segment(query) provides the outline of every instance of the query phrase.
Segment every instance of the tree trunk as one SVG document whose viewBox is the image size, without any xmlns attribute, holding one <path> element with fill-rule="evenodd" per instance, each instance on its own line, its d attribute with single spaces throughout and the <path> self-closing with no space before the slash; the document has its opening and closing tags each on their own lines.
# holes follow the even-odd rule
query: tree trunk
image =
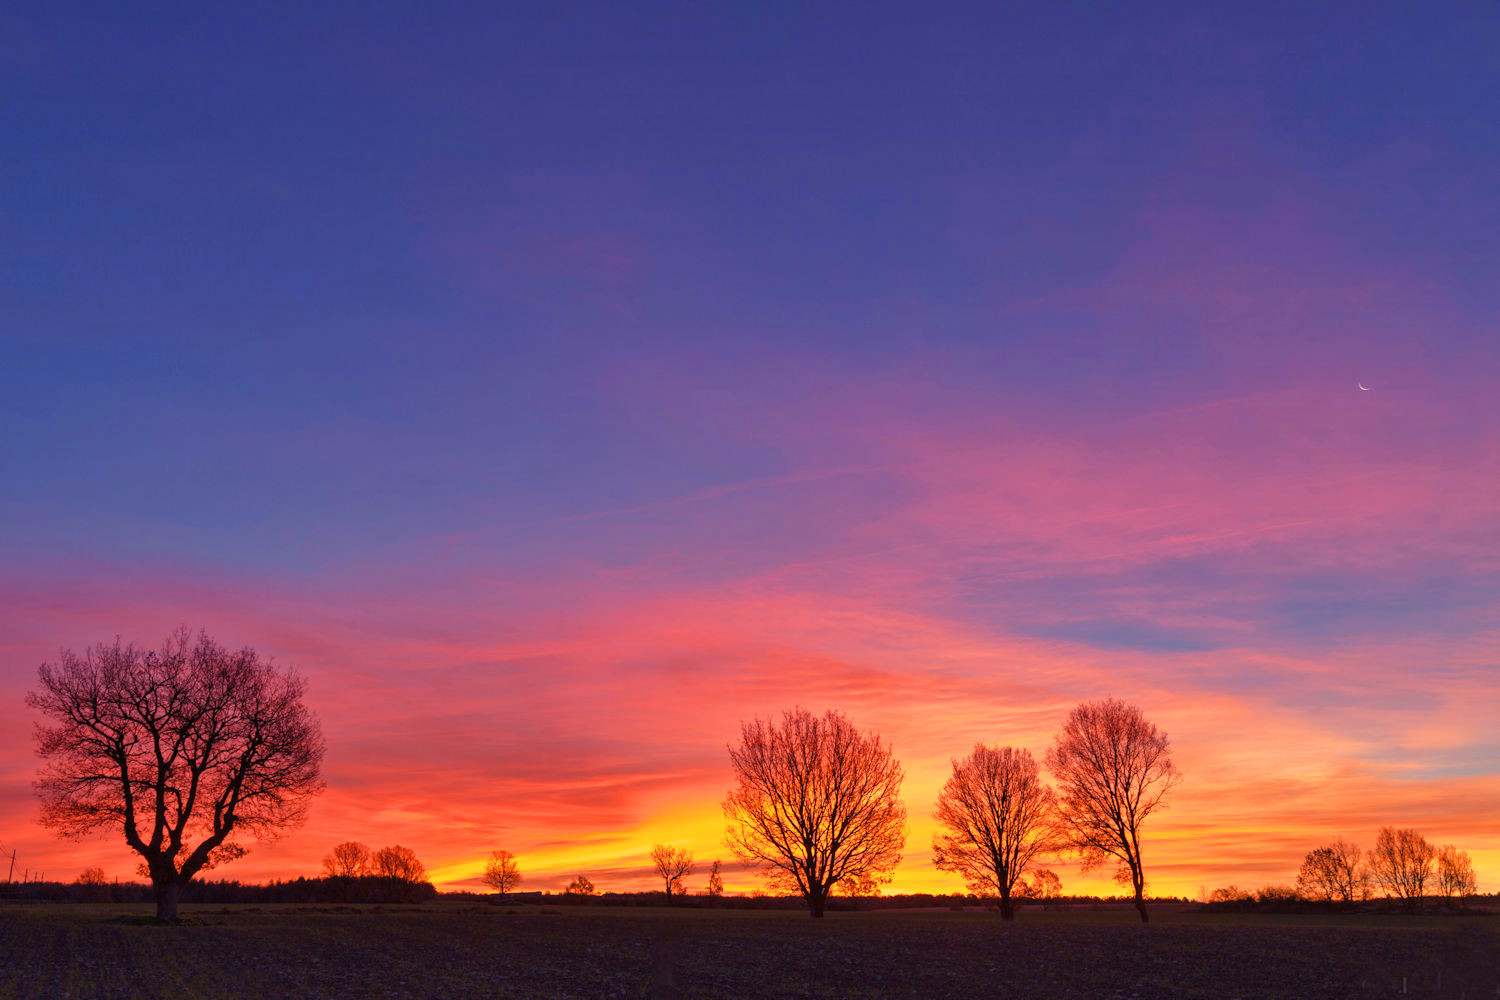
<svg viewBox="0 0 1500 1000">
<path fill-rule="evenodd" d="M 1140 916 L 1142 923 L 1149 923 L 1149 918 L 1144 898 L 1144 887 L 1145 883 L 1143 867 L 1140 860 L 1139 849 L 1138 846 L 1135 853 L 1135 862 L 1130 866 L 1132 886 L 1134 893 L 1134 904 Z"/>
<path fill-rule="evenodd" d="M 155 883 L 156 919 L 164 921 L 177 920 L 179 898 L 181 885 L 175 877 Z"/>
<path fill-rule="evenodd" d="M 1013 902 L 1009 894 L 1002 892 L 1000 899 L 1000 907 L 1001 917 L 1003 921 L 1012 921 L 1015 917 L 1015 911 Z"/>
<path fill-rule="evenodd" d="M 809 900 L 812 918 L 820 919 L 824 917 L 824 908 L 827 894 L 815 893 L 809 896 Z"/>
</svg>

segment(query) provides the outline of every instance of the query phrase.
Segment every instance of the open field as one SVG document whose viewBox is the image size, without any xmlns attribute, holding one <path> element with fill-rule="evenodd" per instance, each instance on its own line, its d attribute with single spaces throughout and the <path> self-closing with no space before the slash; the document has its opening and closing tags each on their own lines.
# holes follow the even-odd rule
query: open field
<svg viewBox="0 0 1500 1000">
<path fill-rule="evenodd" d="M 1406 996 L 1471 998 L 1500 996 L 1500 916 L 1270 916 L 1161 911 L 1149 927 L 1133 923 L 1130 910 L 1024 911 L 1016 924 L 1004 926 L 992 912 L 837 913 L 818 923 L 798 914 L 640 908 L 507 907 L 443 901 L 421 907 L 185 906 L 182 926 L 150 925 L 145 905 L 0 906 L 0 998 L 288 997 L 683 998 L 828 997 L 1122 997 L 1387 997 Z"/>
</svg>

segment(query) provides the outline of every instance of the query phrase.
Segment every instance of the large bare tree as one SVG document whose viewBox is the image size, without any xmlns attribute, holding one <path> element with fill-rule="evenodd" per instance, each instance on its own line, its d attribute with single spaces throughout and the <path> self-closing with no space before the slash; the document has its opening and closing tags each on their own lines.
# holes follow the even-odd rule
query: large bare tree
<svg viewBox="0 0 1500 1000">
<path fill-rule="evenodd" d="M 513 853 L 507 850 L 495 850 L 487 860 L 482 881 L 497 891 L 502 898 L 523 879 L 515 860 Z"/>
<path fill-rule="evenodd" d="M 349 841 L 336 845 L 321 861 L 326 876 L 333 878 L 358 878 L 369 874 L 371 854 L 369 847 L 361 842 Z"/>
<path fill-rule="evenodd" d="M 303 702 L 305 683 L 295 673 L 279 670 L 248 648 L 231 652 L 202 632 L 196 637 L 180 628 L 156 651 L 120 642 L 88 648 L 82 656 L 63 650 L 58 663 L 41 665 L 38 688 L 26 700 L 52 722 L 37 728 L 38 753 L 44 761 L 35 786 L 42 800 L 42 823 L 68 838 L 78 838 L 102 828 L 118 828 L 153 882 L 158 919 L 175 919 L 181 887 L 200 871 L 243 855 L 246 849 L 229 838 L 243 832 L 265 840 L 303 821 L 310 798 L 323 788 L 318 775 L 325 746 L 318 724 Z"/>
<path fill-rule="evenodd" d="M 651 859 L 659 877 L 663 878 L 668 903 L 672 902 L 674 896 L 685 893 L 684 880 L 693 868 L 693 856 L 691 851 L 662 844 L 655 844 L 651 851 Z"/>
<path fill-rule="evenodd" d="M 1045 761 L 1059 788 L 1059 813 L 1065 838 L 1080 855 L 1086 871 L 1114 861 L 1116 881 L 1132 886 L 1135 904 L 1142 922 L 1150 920 L 1143 896 L 1146 887 L 1141 846 L 1141 829 L 1145 820 L 1163 805 L 1165 795 L 1181 778 L 1172 761 L 1167 735 L 1146 719 L 1137 707 L 1113 698 L 1079 705 L 1072 710 Z"/>
<path fill-rule="evenodd" d="M 1425 895 L 1427 883 L 1432 876 L 1437 850 L 1414 829 L 1401 829 L 1385 826 L 1378 831 L 1375 845 L 1367 857 L 1368 868 L 1375 883 L 1384 889 L 1388 896 L 1401 900 L 1410 908 L 1417 908 Z"/>
<path fill-rule="evenodd" d="M 933 862 L 939 869 L 959 873 L 973 893 L 999 895 L 1002 919 L 1014 920 L 1013 894 L 1020 879 L 1039 857 L 1059 847 L 1055 818 L 1055 793 L 1041 781 L 1037 764 L 1028 750 L 978 744 L 967 757 L 952 760 L 952 774 L 939 794 L 935 816 L 942 830 L 933 840 Z"/>
<path fill-rule="evenodd" d="M 860 733 L 842 713 L 830 710 L 820 717 L 800 708 L 784 711 L 780 722 L 759 719 L 743 724 L 739 745 L 728 747 L 736 784 L 722 804 L 728 823 L 725 842 L 740 860 L 759 867 L 773 888 L 800 893 L 807 900 L 813 918 L 822 918 L 829 895 L 837 886 L 871 888 L 890 879 L 904 848 L 906 811 L 899 798 L 903 770 L 879 735 Z"/>
<path fill-rule="evenodd" d="M 1315 849 L 1307 854 L 1297 876 L 1297 890 L 1310 898 L 1351 903 L 1361 896 L 1366 880 L 1365 872 L 1361 864 L 1362 853 L 1360 847 L 1338 836 L 1327 845 Z"/>
</svg>

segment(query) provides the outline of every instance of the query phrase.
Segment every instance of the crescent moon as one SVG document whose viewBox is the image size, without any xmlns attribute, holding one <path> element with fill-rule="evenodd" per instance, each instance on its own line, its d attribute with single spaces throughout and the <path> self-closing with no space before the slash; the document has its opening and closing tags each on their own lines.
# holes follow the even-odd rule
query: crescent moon
<svg viewBox="0 0 1500 1000">
<path fill-rule="evenodd" d="M 1369 387 L 1365 387 L 1361 382 L 1357 382 L 1358 388 L 1363 391 L 1370 391 Z"/>
</svg>

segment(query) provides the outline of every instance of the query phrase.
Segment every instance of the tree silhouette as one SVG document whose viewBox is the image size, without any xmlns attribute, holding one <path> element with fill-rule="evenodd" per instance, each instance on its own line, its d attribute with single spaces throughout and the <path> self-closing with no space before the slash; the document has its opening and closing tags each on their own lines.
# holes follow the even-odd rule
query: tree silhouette
<svg viewBox="0 0 1500 1000">
<path fill-rule="evenodd" d="M 1471 895 L 1477 891 L 1477 880 L 1471 859 L 1467 853 L 1450 844 L 1439 848 L 1436 855 L 1436 869 L 1437 887 L 1440 893 L 1446 897 Z"/>
<path fill-rule="evenodd" d="M 268 839 L 303 820 L 309 799 L 323 788 L 318 775 L 325 746 L 317 723 L 303 703 L 304 683 L 296 674 L 279 671 L 249 648 L 232 653 L 201 632 L 195 640 L 184 627 L 153 652 L 119 642 L 91 647 L 81 656 L 63 650 L 58 665 L 44 664 L 38 671 L 40 687 L 26 698 L 54 724 L 37 728 L 38 754 L 45 760 L 35 786 L 43 802 L 42 823 L 65 837 L 78 838 L 104 827 L 119 828 L 153 884 L 158 919 L 175 919 L 180 889 L 200 871 L 242 856 L 246 849 L 229 838 L 237 831 Z"/>
<path fill-rule="evenodd" d="M 1231 885 L 1225 887 L 1213 889 L 1208 896 L 1208 902 L 1224 904 L 1248 902 L 1253 899 L 1253 895 L 1250 891 L 1242 889 L 1236 885 Z"/>
<path fill-rule="evenodd" d="M 668 902 L 672 902 L 674 896 L 685 893 L 684 880 L 693 869 L 693 856 L 691 851 L 662 844 L 653 845 L 650 856 L 659 877 L 663 878 Z"/>
<path fill-rule="evenodd" d="M 842 713 L 830 710 L 820 717 L 798 707 L 783 713 L 780 723 L 760 719 L 742 724 L 741 741 L 728 749 L 737 785 L 722 803 L 728 823 L 725 841 L 740 860 L 760 866 L 771 887 L 802 894 L 814 918 L 822 918 L 829 894 L 840 884 L 872 887 L 889 880 L 904 847 L 906 810 L 898 798 L 904 772 L 878 735 L 860 733 Z"/>
<path fill-rule="evenodd" d="M 369 874 L 371 853 L 367 845 L 352 840 L 336 845 L 321 861 L 326 876 L 333 878 L 357 878 Z"/>
<path fill-rule="evenodd" d="M 1284 885 L 1266 884 L 1254 894 L 1256 902 L 1263 904 L 1278 904 L 1283 905 L 1298 902 L 1301 897 L 1297 889 L 1292 886 Z"/>
<path fill-rule="evenodd" d="M 1362 852 L 1358 846 L 1339 837 L 1327 845 L 1315 849 L 1307 854 L 1297 876 L 1297 889 L 1310 898 L 1351 903 L 1360 897 L 1367 877 L 1360 863 Z"/>
<path fill-rule="evenodd" d="M 724 886 L 721 874 L 721 862 L 716 859 L 712 864 L 709 874 L 707 886 L 707 893 L 709 897 L 716 899 L 724 896 Z"/>
<path fill-rule="evenodd" d="M 1139 833 L 1146 818 L 1162 806 L 1164 796 L 1181 778 L 1170 757 L 1168 738 L 1134 706 L 1114 698 L 1079 705 L 1072 710 L 1047 757 L 1047 766 L 1060 787 L 1059 811 L 1065 837 L 1082 858 L 1085 872 L 1113 860 L 1116 881 L 1131 884 L 1136 908 L 1143 923 L 1149 920 L 1144 900 L 1145 880 Z"/>
<path fill-rule="evenodd" d="M 565 889 L 565 894 L 573 896 L 590 897 L 594 895 L 596 891 L 594 884 L 585 875 L 579 874 Z"/>
<path fill-rule="evenodd" d="M 371 870 L 374 875 L 381 877 L 415 885 L 427 881 L 427 871 L 412 849 L 399 845 L 382 848 L 374 853 L 371 862 Z"/>
<path fill-rule="evenodd" d="M 88 902 L 106 902 L 110 900 L 111 895 L 106 874 L 103 867 L 88 867 L 80 874 L 77 880 L 81 899 Z"/>
<path fill-rule="evenodd" d="M 1368 856 L 1368 867 L 1374 881 L 1385 890 L 1389 896 L 1402 900 L 1408 908 L 1417 908 L 1425 894 L 1427 883 L 1432 875 L 1433 863 L 1438 851 L 1414 829 L 1402 829 L 1386 826 L 1379 829 L 1374 847 Z"/>
<path fill-rule="evenodd" d="M 522 881 L 522 877 L 516 864 L 512 852 L 505 850 L 495 850 L 487 860 L 482 881 L 498 892 L 503 899 L 506 893 Z"/>
<path fill-rule="evenodd" d="M 1050 869 L 1034 869 L 1019 887 L 1018 894 L 1024 898 L 1042 901 L 1045 909 L 1062 894 L 1062 884 L 1060 878 Z"/>
<path fill-rule="evenodd" d="M 1014 920 L 1012 897 L 1018 882 L 1038 857 L 1059 847 L 1054 815 L 1056 795 L 1040 780 L 1038 766 L 1027 749 L 993 748 L 979 743 L 967 757 L 952 760 L 952 774 L 939 794 L 935 816 L 942 830 L 933 840 L 933 861 L 937 868 L 961 875 L 972 893 L 998 895 L 1003 920 Z"/>
</svg>

